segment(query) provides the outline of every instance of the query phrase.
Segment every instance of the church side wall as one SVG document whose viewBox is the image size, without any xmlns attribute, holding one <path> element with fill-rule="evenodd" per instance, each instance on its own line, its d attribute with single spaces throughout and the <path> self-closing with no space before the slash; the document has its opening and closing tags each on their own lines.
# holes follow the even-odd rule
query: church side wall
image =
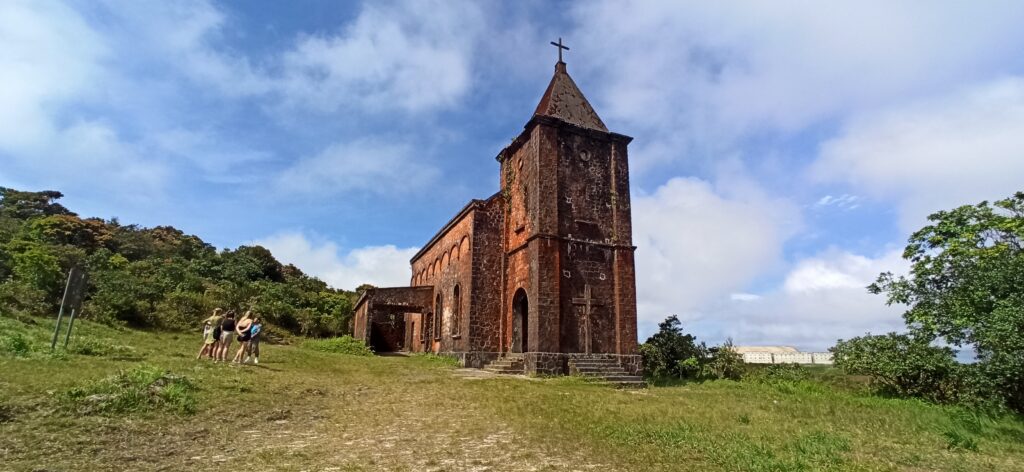
<svg viewBox="0 0 1024 472">
<path fill-rule="evenodd" d="M 472 283 L 468 324 L 470 342 L 469 347 L 470 351 L 499 352 L 500 315 L 502 311 L 501 300 L 502 266 L 503 248 L 502 231 L 505 215 L 504 199 L 500 197 L 491 199 L 474 212 L 472 243 L 471 279 Z"/>
<path fill-rule="evenodd" d="M 417 333 L 408 332 L 406 337 L 411 337 L 419 341 L 420 347 L 413 347 L 417 351 L 448 352 L 470 350 L 470 340 L 467 320 L 471 318 L 470 301 L 473 297 L 472 280 L 472 238 L 475 209 L 456 223 L 425 252 L 412 263 L 411 286 L 434 286 L 435 297 L 439 294 L 441 298 L 441 309 L 439 314 L 436 306 L 416 324 Z M 440 316 L 440 331 L 435 333 L 434 326 L 436 316 Z M 455 286 L 459 288 L 459 308 L 455 307 Z M 407 329 L 411 330 L 413 324 L 408 322 Z M 428 333 L 425 340 L 422 333 Z"/>
</svg>

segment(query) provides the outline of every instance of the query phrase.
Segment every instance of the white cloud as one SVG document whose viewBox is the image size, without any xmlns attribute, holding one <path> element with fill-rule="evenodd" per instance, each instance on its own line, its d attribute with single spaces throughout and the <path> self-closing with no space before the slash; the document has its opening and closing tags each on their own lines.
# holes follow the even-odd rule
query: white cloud
<svg viewBox="0 0 1024 472">
<path fill-rule="evenodd" d="M 633 155 L 639 157 L 639 169 L 664 161 L 701 156 L 711 159 L 741 136 L 762 132 L 790 132 L 858 111 L 941 91 L 1000 73 L 1013 64 L 1020 65 L 1019 45 L 1024 44 L 1024 8 L 1012 1 L 978 3 L 946 2 L 894 2 L 876 1 L 812 3 L 792 1 L 724 3 L 720 2 L 609 1 L 580 3 L 572 10 L 575 21 L 573 60 L 597 78 L 599 94 L 591 93 L 605 119 L 649 138 Z"/>
<path fill-rule="evenodd" d="M 418 111 L 452 105 L 468 88 L 471 81 L 470 54 L 478 35 L 484 31 L 484 16 L 477 3 L 442 1 L 407 1 L 391 4 L 369 3 L 364 5 L 358 17 L 337 34 L 302 38 L 294 48 L 283 56 L 284 76 L 279 86 L 286 98 L 306 106 L 325 110 L 344 109 L 359 105 L 369 110 L 393 110 Z"/>
<path fill-rule="evenodd" d="M 859 208 L 860 204 L 861 198 L 855 195 L 843 194 L 838 196 L 826 195 L 820 198 L 813 206 L 817 208 L 834 207 L 846 210 L 853 210 Z"/>
<path fill-rule="evenodd" d="M 697 311 L 711 302 L 742 289 L 753 279 L 781 263 L 783 242 L 801 226 L 798 208 L 786 201 L 766 198 L 754 188 L 725 192 L 700 179 L 674 178 L 651 195 L 634 197 L 632 209 L 637 271 L 638 307 L 640 322 L 648 328 L 675 312 L 685 319 L 696 316 Z"/>
<path fill-rule="evenodd" d="M 316 155 L 299 161 L 281 174 L 275 182 L 278 188 L 287 192 L 302 194 L 328 194 L 349 191 L 363 191 L 381 194 L 407 193 L 432 182 L 438 175 L 437 169 L 417 161 L 414 150 L 411 145 L 368 139 L 346 143 L 334 144 Z"/>
<path fill-rule="evenodd" d="M 61 131 L 52 110 L 67 100 L 75 100 L 92 93 L 93 84 L 104 75 L 100 62 L 108 56 L 109 50 L 102 37 L 94 33 L 76 13 L 59 3 L 49 2 L 8 1 L 0 3 L 0 67 L 0 152 L 18 153 L 36 151 Z"/>
<path fill-rule="evenodd" d="M 730 337 L 738 344 L 755 345 L 793 345 L 806 349 L 820 350 L 832 346 L 837 339 L 861 335 L 869 331 L 876 333 L 904 330 L 904 324 L 901 317 L 904 306 L 885 306 L 885 296 L 869 294 L 865 288 L 882 272 L 889 271 L 903 275 L 908 269 L 908 263 L 900 258 L 900 251 L 890 251 L 873 258 L 836 249 L 831 249 L 812 257 L 798 261 L 786 276 L 782 287 L 764 294 L 757 300 L 733 300 L 708 308 L 703 322 L 713 321 L 719 340 Z"/>
<path fill-rule="evenodd" d="M 92 179 L 141 198 L 159 189 L 167 171 L 160 163 L 141 159 L 136 145 L 124 139 L 115 124 L 98 117 L 83 118 L 67 112 L 70 106 L 97 103 L 104 93 L 102 85 L 112 78 L 105 64 L 115 55 L 107 38 L 93 30 L 79 14 L 59 2 L 13 2 L 0 3 L 0 71 L 0 154 L 9 159 L 9 170 L 16 175 L 29 176 L 34 185 L 68 189 Z"/>
<path fill-rule="evenodd" d="M 187 0 L 171 2 L 151 2 L 120 0 L 108 0 L 104 3 L 116 22 L 106 30 L 107 34 L 118 39 L 124 48 L 118 65 L 125 68 L 138 67 L 142 64 L 165 66 L 169 73 L 186 78 L 227 96 L 246 96 L 271 91 L 272 81 L 242 54 L 224 48 L 221 39 L 231 25 L 223 12 L 207 0 Z"/>
<path fill-rule="evenodd" d="M 814 172 L 819 178 L 843 181 L 876 197 L 896 199 L 899 203 L 901 223 L 904 229 L 911 230 L 922 224 L 926 215 L 934 211 L 1008 196 L 1024 187 L 1024 78 L 1012 78 L 974 87 L 942 98 L 927 100 L 858 116 L 845 127 L 840 136 L 823 144 Z"/>
<path fill-rule="evenodd" d="M 344 254 L 334 242 L 322 240 L 313 241 L 301 232 L 283 232 L 252 242 L 270 250 L 280 262 L 294 264 L 306 273 L 317 277 L 336 288 L 352 290 L 365 282 L 377 286 L 407 286 L 411 276 L 409 261 L 419 248 L 398 248 L 392 245 L 372 246 L 352 249 Z"/>
</svg>

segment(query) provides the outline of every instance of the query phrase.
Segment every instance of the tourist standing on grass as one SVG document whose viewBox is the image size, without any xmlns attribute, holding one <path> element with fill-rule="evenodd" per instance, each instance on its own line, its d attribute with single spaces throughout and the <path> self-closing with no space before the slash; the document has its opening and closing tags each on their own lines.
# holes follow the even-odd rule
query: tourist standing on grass
<svg viewBox="0 0 1024 472">
<path fill-rule="evenodd" d="M 242 363 L 248 363 L 250 358 L 252 358 L 254 364 L 258 365 L 260 334 L 262 331 L 262 324 L 261 320 L 258 316 L 254 316 L 250 330 L 250 339 L 248 345 L 248 351 L 245 359 Z"/>
<path fill-rule="evenodd" d="M 206 319 L 202 321 L 203 327 L 203 344 L 197 358 L 198 360 L 205 355 L 215 359 L 218 344 L 220 327 L 223 318 L 221 315 L 222 310 L 219 308 L 215 308 L 212 315 Z"/>
<path fill-rule="evenodd" d="M 234 310 L 227 313 L 220 326 L 221 330 L 219 342 L 219 347 L 217 351 L 216 360 L 226 362 L 226 356 L 231 344 L 232 338 L 235 334 L 236 323 Z"/>
<path fill-rule="evenodd" d="M 241 320 L 236 325 L 235 330 L 238 336 L 237 340 L 239 341 L 240 345 L 238 350 L 233 359 L 233 363 L 237 363 L 241 362 L 243 354 L 247 352 L 250 339 L 250 330 L 253 322 L 251 310 L 245 312 Z"/>
</svg>

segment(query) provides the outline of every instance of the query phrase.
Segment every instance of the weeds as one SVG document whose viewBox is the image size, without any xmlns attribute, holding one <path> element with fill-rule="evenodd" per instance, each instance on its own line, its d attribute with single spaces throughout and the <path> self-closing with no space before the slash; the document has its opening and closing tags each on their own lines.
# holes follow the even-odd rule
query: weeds
<svg viewBox="0 0 1024 472">
<path fill-rule="evenodd" d="M 176 375 L 151 365 L 141 365 L 131 369 L 123 370 L 112 376 L 80 387 L 71 388 L 60 395 L 60 400 L 67 409 L 84 415 L 138 413 L 154 411 L 168 411 L 184 414 L 191 414 L 196 411 L 195 386 L 185 377 Z"/>
<path fill-rule="evenodd" d="M 109 340 L 101 340 L 89 337 L 77 339 L 72 342 L 68 349 L 69 353 L 90 356 L 123 357 L 133 356 L 135 350 L 130 346 L 112 344 Z"/>
<path fill-rule="evenodd" d="M 364 342 L 355 339 L 347 335 L 346 336 L 324 339 L 313 339 L 304 341 L 301 345 L 303 348 L 315 350 L 323 352 L 343 354 L 359 356 L 372 356 L 373 352 Z"/>
<path fill-rule="evenodd" d="M 23 334 L 18 332 L 14 332 L 0 337 L 0 351 L 17 357 L 28 357 L 34 349 L 32 340 Z"/>
<path fill-rule="evenodd" d="M 946 439 L 948 450 L 955 450 L 978 451 L 978 443 L 976 439 L 968 433 L 958 429 L 949 429 L 942 434 Z"/>
</svg>

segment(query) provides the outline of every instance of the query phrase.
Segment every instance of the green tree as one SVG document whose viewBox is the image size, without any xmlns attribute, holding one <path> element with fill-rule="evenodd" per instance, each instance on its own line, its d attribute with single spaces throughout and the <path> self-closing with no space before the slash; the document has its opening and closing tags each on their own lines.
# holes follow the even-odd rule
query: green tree
<svg viewBox="0 0 1024 472">
<path fill-rule="evenodd" d="M 75 215 L 66 208 L 55 201 L 63 197 L 62 192 L 52 191 L 30 192 L 16 190 L 0 186 L 0 217 L 4 217 L 25 220 L 37 217 L 53 215 Z"/>
<path fill-rule="evenodd" d="M 875 388 L 885 394 L 908 397 L 918 397 L 940 402 L 953 399 L 954 393 L 950 391 L 957 366 L 952 348 L 932 346 L 928 339 L 921 339 L 905 334 L 889 333 L 885 335 L 867 335 L 847 340 L 839 340 L 831 350 L 835 365 L 850 374 L 869 376 Z"/>
<path fill-rule="evenodd" d="M 659 330 L 646 341 L 640 348 L 643 357 L 646 376 L 653 378 L 696 378 L 701 374 L 701 369 L 707 350 L 703 343 L 698 344 L 693 336 L 683 332 L 681 323 L 676 315 L 671 315 L 659 324 Z"/>
<path fill-rule="evenodd" d="M 870 292 L 886 294 L 888 304 L 902 304 L 910 307 L 903 316 L 916 337 L 924 340 L 941 339 L 952 345 L 973 347 L 978 357 L 979 368 L 994 385 L 1009 407 L 1024 412 L 1024 331 L 1024 192 L 1018 192 L 1013 197 L 990 204 L 983 202 L 933 214 L 928 217 L 930 223 L 912 235 L 902 256 L 913 263 L 908 277 L 884 273 L 869 288 Z"/>
</svg>

